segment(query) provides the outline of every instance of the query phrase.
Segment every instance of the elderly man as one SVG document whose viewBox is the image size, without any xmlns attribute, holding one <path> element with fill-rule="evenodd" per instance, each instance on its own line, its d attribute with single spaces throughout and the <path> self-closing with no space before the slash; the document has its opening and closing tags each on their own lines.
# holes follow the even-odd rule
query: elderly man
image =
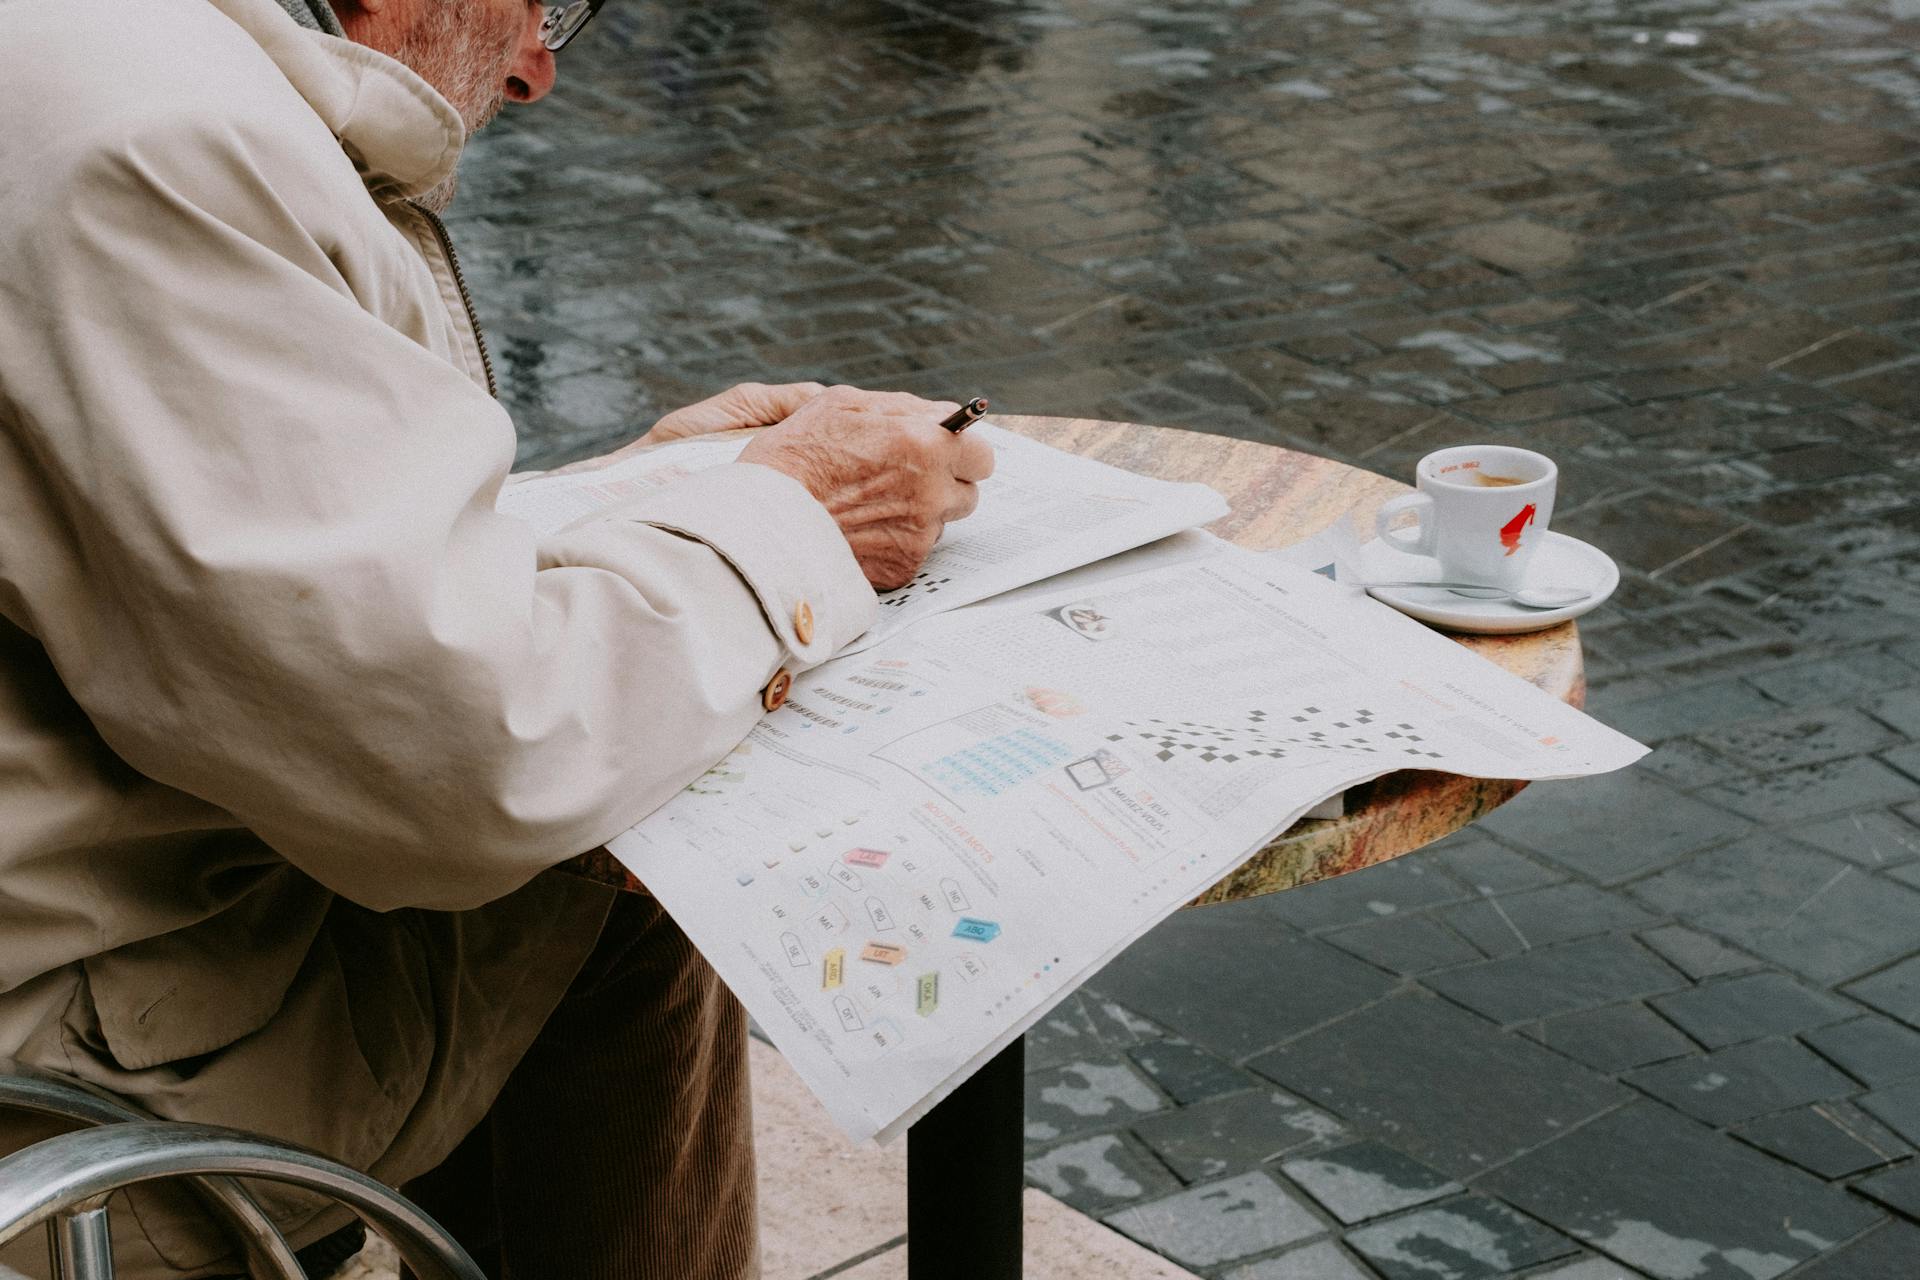
<svg viewBox="0 0 1920 1280">
<path fill-rule="evenodd" d="M 97 1083 L 163 1116 L 248 1127 L 312 1146 L 417 1192 L 500 1274 L 545 1277 L 734 1277 L 756 1269 L 741 1012 L 654 903 L 547 871 L 645 816 L 742 737 L 786 672 L 824 659 L 874 617 L 873 587 L 902 583 L 992 467 L 984 444 L 937 428 L 949 405 L 837 387 L 743 387 L 664 418 L 645 439 L 763 424 L 740 460 L 541 539 L 493 510 L 514 444 L 458 269 L 439 221 L 464 138 L 507 101 L 534 102 L 554 83 L 554 54 L 591 6 L 550 13 L 524 0 L 307 0 L 68 0 L 0 5 L 10 81 L 0 163 L 0 661 L 0 1053 Z M 122 1276 L 221 1276 L 241 1269 L 188 1206 L 153 1192 L 115 1214 Z M 266 1193 L 294 1243 L 327 1251 L 345 1217 L 294 1194 Z M 43 1264 L 31 1244 L 6 1260 L 30 1273 Z M 14 1117 L 0 1147 L 37 1136 Z"/>
</svg>

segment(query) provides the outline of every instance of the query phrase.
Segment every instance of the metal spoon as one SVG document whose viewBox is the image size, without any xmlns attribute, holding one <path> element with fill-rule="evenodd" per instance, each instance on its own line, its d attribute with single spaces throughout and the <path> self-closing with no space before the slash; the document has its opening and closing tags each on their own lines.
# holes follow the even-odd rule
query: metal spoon
<svg viewBox="0 0 1920 1280">
<path fill-rule="evenodd" d="M 1351 584 L 1364 589 L 1398 589 L 1425 588 L 1444 589 L 1466 598 L 1489 600 L 1507 600 L 1521 607 L 1546 610 L 1565 607 L 1581 602 L 1594 594 L 1590 589 L 1556 586 L 1531 587 L 1514 590 L 1475 584 L 1435 581 L 1388 581 Z"/>
</svg>

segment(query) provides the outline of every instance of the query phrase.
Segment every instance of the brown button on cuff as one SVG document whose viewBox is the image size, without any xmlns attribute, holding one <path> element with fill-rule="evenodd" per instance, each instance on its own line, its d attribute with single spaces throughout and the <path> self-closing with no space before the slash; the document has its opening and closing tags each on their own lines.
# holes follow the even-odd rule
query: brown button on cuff
<svg viewBox="0 0 1920 1280">
<path fill-rule="evenodd" d="M 762 690 L 762 703 L 765 710 L 769 712 L 775 711 L 786 701 L 792 682 L 792 675 L 787 669 L 781 668 Z"/>
<path fill-rule="evenodd" d="M 809 603 L 803 600 L 796 607 L 793 620 L 795 637 L 802 646 L 811 644 L 814 637 L 814 616 Z"/>
</svg>

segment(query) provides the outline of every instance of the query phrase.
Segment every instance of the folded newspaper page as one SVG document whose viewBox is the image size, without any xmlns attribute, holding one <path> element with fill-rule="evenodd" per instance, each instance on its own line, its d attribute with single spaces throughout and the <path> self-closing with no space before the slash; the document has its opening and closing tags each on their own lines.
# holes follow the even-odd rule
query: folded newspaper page
<svg viewBox="0 0 1920 1280">
<path fill-rule="evenodd" d="M 660 899 L 852 1138 L 890 1140 L 1141 934 L 1251 856 L 1316 804 L 1354 784 L 1406 767 L 1524 780 L 1569 777 L 1622 768 L 1646 749 L 1399 613 L 1299 566 L 1190 534 L 982 605 L 929 618 L 862 653 L 839 657 L 798 679 L 786 705 L 760 722 L 726 759 L 609 847 Z"/>
<path fill-rule="evenodd" d="M 1227 501 L 1207 485 L 1156 480 L 1058 450 L 982 422 L 970 429 L 987 437 L 996 454 L 995 475 L 980 485 L 980 505 L 970 517 L 949 526 L 910 584 L 879 595 L 879 620 L 845 652 L 866 649 L 920 619 L 990 597 L 1227 515 Z M 645 451 L 603 469 L 528 479 L 505 488 L 495 506 L 546 534 L 623 500 L 672 483 L 692 473 L 733 461 L 748 441 L 743 435 L 718 439 L 692 438 Z"/>
</svg>

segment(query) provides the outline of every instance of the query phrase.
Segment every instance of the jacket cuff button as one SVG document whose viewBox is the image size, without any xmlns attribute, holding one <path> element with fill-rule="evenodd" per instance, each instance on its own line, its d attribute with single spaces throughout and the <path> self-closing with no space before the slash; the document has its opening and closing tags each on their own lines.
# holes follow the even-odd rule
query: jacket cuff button
<svg viewBox="0 0 1920 1280">
<path fill-rule="evenodd" d="M 814 637 L 814 615 L 809 603 L 803 599 L 796 607 L 793 618 L 794 635 L 802 646 L 810 645 Z"/>
<path fill-rule="evenodd" d="M 791 673 L 785 668 L 780 668 L 762 691 L 762 704 L 764 709 L 769 712 L 775 711 L 785 703 L 792 683 Z"/>
</svg>

